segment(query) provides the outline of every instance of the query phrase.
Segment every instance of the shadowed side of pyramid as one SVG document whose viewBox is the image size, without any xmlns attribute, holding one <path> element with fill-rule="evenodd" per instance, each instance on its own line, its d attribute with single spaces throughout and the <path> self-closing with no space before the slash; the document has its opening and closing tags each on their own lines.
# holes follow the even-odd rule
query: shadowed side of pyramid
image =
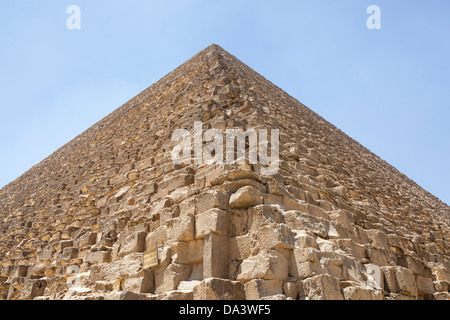
<svg viewBox="0 0 450 320">
<path fill-rule="evenodd" d="M 298 299 L 449 299 L 449 207 L 362 146 L 217 45 L 211 45 L 68 143 L 0 191 L 0 298 L 11 299 Z M 225 137 L 228 129 L 245 132 L 279 129 L 279 148 L 276 174 L 265 174 L 263 164 L 235 161 L 210 164 L 199 160 L 211 141 L 205 135 L 211 128 Z M 172 151 L 180 143 L 172 138 L 178 128 L 190 135 L 189 162 L 174 163 Z M 76 286 L 67 282 L 68 275 L 77 273 Z M 249 138 L 245 151 L 252 150 Z"/>
</svg>

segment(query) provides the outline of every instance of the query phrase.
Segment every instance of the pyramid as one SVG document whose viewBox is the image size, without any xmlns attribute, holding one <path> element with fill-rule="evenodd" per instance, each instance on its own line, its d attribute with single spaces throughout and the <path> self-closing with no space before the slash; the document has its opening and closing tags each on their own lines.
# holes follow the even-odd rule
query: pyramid
<svg viewBox="0 0 450 320">
<path fill-rule="evenodd" d="M 239 299 L 383 300 L 450 299 L 449 207 L 391 166 L 217 45 L 211 45 L 68 143 L 0 191 L 0 299 L 105 299 L 174 300 Z M 255 147 L 248 134 L 244 152 L 257 151 L 256 161 L 242 158 L 235 149 L 231 149 L 231 159 L 219 157 L 227 144 L 218 144 L 212 153 L 205 135 L 208 130 L 228 140 L 227 131 L 255 132 L 260 143 Z M 261 153 L 266 145 L 276 170 L 268 172 Z M 186 133 L 186 145 L 173 138 L 176 130 Z M 204 159 L 205 149 L 217 157 L 215 162 Z M 177 161 L 177 149 L 183 152 L 183 161 Z M 229 146 L 238 146 L 233 139 Z M 271 148 L 278 143 L 278 150 Z"/>
</svg>

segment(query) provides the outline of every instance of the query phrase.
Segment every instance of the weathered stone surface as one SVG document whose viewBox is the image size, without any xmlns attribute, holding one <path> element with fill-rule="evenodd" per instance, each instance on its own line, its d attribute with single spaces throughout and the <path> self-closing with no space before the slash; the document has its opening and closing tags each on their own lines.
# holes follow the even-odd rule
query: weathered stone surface
<svg viewBox="0 0 450 320">
<path fill-rule="evenodd" d="M 201 263 L 203 260 L 203 240 L 192 240 L 194 241 L 183 242 L 185 241 L 175 243 L 170 247 L 172 258 L 172 262 L 180 264 L 190 264 Z"/>
<path fill-rule="evenodd" d="M 218 190 L 211 190 L 202 194 L 196 197 L 196 201 L 197 215 L 203 212 L 213 208 L 217 208 L 223 210 L 227 210 L 228 208 L 229 195 L 226 192 Z"/>
<path fill-rule="evenodd" d="M 290 210 L 284 214 L 284 219 L 287 225 L 291 226 L 292 229 L 298 230 L 302 230 L 315 235 L 325 238 L 327 235 L 327 231 L 323 222 L 321 218 L 318 218 L 306 213 L 298 211 L 294 211 Z"/>
<path fill-rule="evenodd" d="M 218 234 L 213 232 L 209 234 L 204 238 L 203 249 L 203 277 L 204 279 L 213 277 L 227 279 L 229 274 L 229 237 L 224 235 Z"/>
<path fill-rule="evenodd" d="M 263 197 L 261 193 L 253 187 L 249 186 L 246 186 L 241 188 L 233 194 L 231 195 L 229 204 L 232 209 L 247 209 L 248 207 L 252 207 L 263 203 Z"/>
<path fill-rule="evenodd" d="M 194 290 L 193 295 L 193 300 L 245 300 L 245 295 L 244 286 L 241 282 L 228 280 L 224 279 L 214 278 L 207 278 L 197 285 Z"/>
<path fill-rule="evenodd" d="M 191 273 L 191 269 L 188 265 L 184 265 L 172 263 L 162 272 L 155 275 L 155 291 L 158 295 L 169 291 L 176 290 L 181 281 L 187 280 Z"/>
<path fill-rule="evenodd" d="M 28 300 L 30 300 L 38 296 L 42 296 L 46 287 L 46 282 L 47 281 L 38 279 L 35 280 L 31 279 L 27 279 L 24 284 L 20 294 L 19 299 Z"/>
<path fill-rule="evenodd" d="M 328 275 L 319 275 L 309 278 L 303 281 L 303 284 L 305 291 L 306 296 L 311 300 L 343 300 L 344 298 L 340 290 L 340 284 L 338 279 L 332 276 Z"/>
<path fill-rule="evenodd" d="M 275 279 L 269 280 L 255 279 L 245 283 L 245 296 L 247 300 L 256 300 L 261 299 L 265 297 L 273 296 L 284 293 L 283 292 L 282 286 L 284 281 Z"/>
<path fill-rule="evenodd" d="M 240 271 L 236 279 L 240 281 L 246 282 L 253 279 L 264 279 L 271 280 L 273 279 L 284 280 L 288 278 L 288 269 L 289 263 L 285 256 L 281 253 L 274 250 L 264 250 L 257 255 L 250 257 L 243 261 L 240 267 Z"/>
<path fill-rule="evenodd" d="M 380 291 L 376 291 L 370 288 L 364 287 L 355 286 L 351 286 L 343 289 L 343 293 L 345 300 L 383 300 L 384 298 L 383 293 Z"/>
<path fill-rule="evenodd" d="M 202 239 L 206 236 L 213 232 L 221 235 L 228 236 L 230 229 L 230 216 L 229 212 L 217 209 L 211 209 L 196 216 L 195 223 L 195 239 Z"/>
</svg>

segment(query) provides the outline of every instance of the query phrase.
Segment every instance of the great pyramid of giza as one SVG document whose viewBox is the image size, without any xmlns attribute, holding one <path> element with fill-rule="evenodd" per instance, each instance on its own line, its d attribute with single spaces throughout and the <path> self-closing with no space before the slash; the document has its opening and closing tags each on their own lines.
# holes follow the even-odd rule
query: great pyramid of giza
<svg viewBox="0 0 450 320">
<path fill-rule="evenodd" d="M 450 299 L 449 207 L 384 161 L 218 46 L 211 45 L 68 143 L 0 191 L 0 299 L 94 299 L 185 300 L 230 299 L 377 300 Z M 227 144 L 217 144 L 211 155 L 218 156 L 215 162 L 204 159 L 212 135 L 228 139 L 227 131 L 249 134 L 243 150 L 258 152 L 259 157 L 244 161 L 232 148 L 231 158 L 220 157 Z M 261 153 L 265 146 L 270 156 L 272 172 Z M 186 151 L 184 161 L 176 161 L 177 151 Z M 174 139 L 174 132 L 180 133 L 186 144 Z M 255 147 L 251 132 L 256 134 L 259 142 Z M 279 150 L 272 148 L 279 142 Z"/>
</svg>

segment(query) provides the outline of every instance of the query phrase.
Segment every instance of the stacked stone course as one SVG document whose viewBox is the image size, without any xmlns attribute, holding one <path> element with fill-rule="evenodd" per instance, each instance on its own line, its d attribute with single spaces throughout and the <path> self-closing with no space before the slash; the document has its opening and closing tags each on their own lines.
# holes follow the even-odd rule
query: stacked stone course
<svg viewBox="0 0 450 320">
<path fill-rule="evenodd" d="M 373 300 L 450 299 L 449 207 L 382 160 L 218 46 L 213 44 L 51 155 L 0 191 L 0 299 L 189 299 L 360 299 Z M 279 172 L 274 175 L 262 175 L 260 164 L 173 164 L 170 152 L 177 143 L 171 140 L 172 131 L 183 128 L 193 131 L 194 121 L 202 121 L 204 129 L 280 129 L 280 153 Z M 143 269 L 143 252 L 158 248 L 158 266 Z"/>
</svg>

